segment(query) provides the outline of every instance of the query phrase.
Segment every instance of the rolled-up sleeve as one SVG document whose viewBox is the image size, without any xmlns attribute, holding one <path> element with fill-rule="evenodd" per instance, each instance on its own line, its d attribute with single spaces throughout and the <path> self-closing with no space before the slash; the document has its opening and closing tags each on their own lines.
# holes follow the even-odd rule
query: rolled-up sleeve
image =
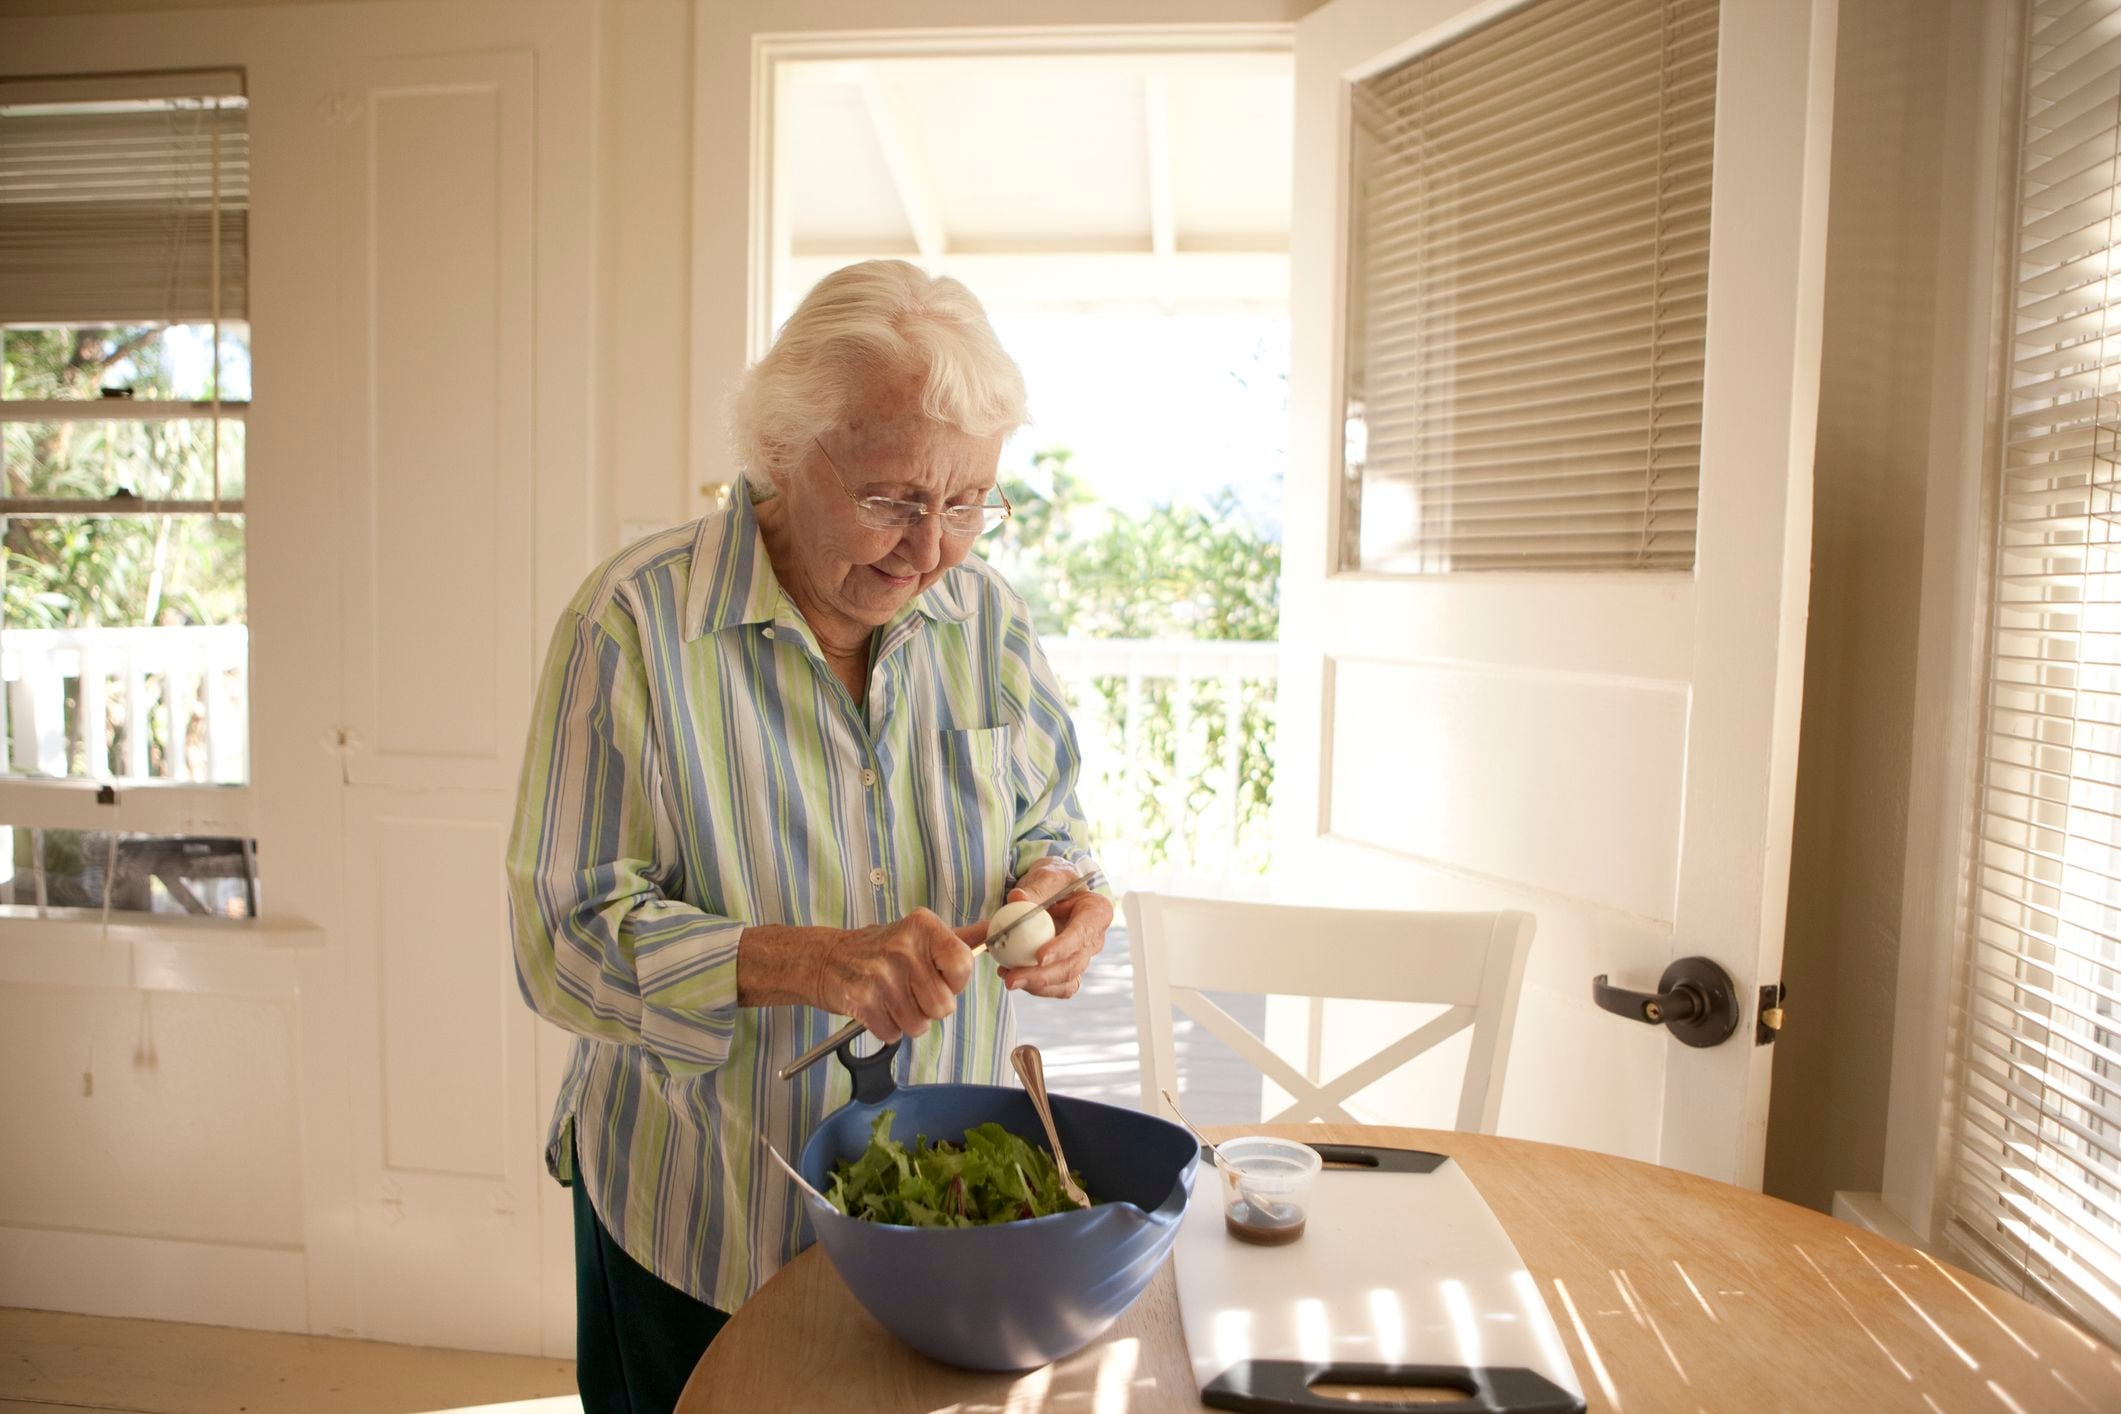
<svg viewBox="0 0 2121 1414">
<path fill-rule="evenodd" d="M 1040 861 L 1054 856 L 1066 859 L 1086 874 L 1097 868 L 1088 829 L 1076 796 L 1081 766 L 1078 740 L 1064 697 L 1027 615 L 1020 614 L 1009 635 L 1022 649 L 1009 655 L 1010 666 L 1021 674 L 1007 694 L 1019 717 L 1017 767 L 1018 812 L 1010 872 L 1011 883 Z"/>
<path fill-rule="evenodd" d="M 658 818 L 658 757 L 651 724 L 651 703 L 637 635 L 623 609 L 614 606 L 595 619 L 574 607 L 564 615 L 552 641 L 533 710 L 506 868 L 514 953 L 520 989 L 536 1012 L 568 1030 L 597 1040 L 641 1046 L 672 1074 L 695 1074 L 719 1066 L 729 1055 L 736 1020 L 738 943 L 744 924 L 679 901 L 671 849 L 658 846 L 670 827 Z"/>
</svg>

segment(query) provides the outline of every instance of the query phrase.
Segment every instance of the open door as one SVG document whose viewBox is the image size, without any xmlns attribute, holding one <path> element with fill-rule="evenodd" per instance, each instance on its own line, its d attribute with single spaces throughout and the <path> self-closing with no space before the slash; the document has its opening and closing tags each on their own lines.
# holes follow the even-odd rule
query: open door
<svg viewBox="0 0 2121 1414">
<path fill-rule="evenodd" d="M 1437 0 L 1332 0 L 1297 25 L 1292 394 L 1278 792 L 1285 866 L 1315 895 L 1421 907 L 1529 909 L 1539 918 L 1501 1114 L 1502 1131 L 1618 1153 L 1759 1187 L 1773 1052 L 1760 994 L 1779 979 L 1803 666 L 1832 77 L 1834 0 L 1539 0 L 1529 5 Z M 1704 1048 L 1593 1006 L 1592 977 L 1651 992 L 1672 961 L 1708 957 L 1730 975 L 1737 1025 L 1722 1043 Z"/>
</svg>

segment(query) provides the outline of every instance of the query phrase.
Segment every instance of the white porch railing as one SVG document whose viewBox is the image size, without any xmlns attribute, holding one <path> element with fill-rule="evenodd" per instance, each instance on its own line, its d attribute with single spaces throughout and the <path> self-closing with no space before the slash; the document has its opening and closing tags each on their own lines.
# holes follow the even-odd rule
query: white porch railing
<svg viewBox="0 0 2121 1414">
<path fill-rule="evenodd" d="M 1043 646 L 1071 704 L 1085 763 L 1079 792 L 1106 867 L 1123 881 L 1155 873 L 1221 878 L 1260 871 L 1268 853 L 1278 644 L 1269 642 L 1052 638 Z M 236 626 L 0 631 L 0 672 L 6 695 L 5 768 L 15 773 L 59 778 L 74 773 L 77 752 L 86 755 L 85 776 L 230 784 L 248 779 L 247 629 Z"/>
<path fill-rule="evenodd" d="M 1147 875 L 1173 875 L 1215 880 L 1262 871 L 1268 862 L 1278 644 L 1271 642 L 1051 638 L 1042 644 L 1070 702 L 1084 758 L 1080 795 L 1105 867 L 1123 886 Z"/>
<path fill-rule="evenodd" d="M 7 723 L 0 740 L 8 772 L 38 776 L 238 783 L 248 779 L 249 709 L 247 627 L 231 625 L 168 628 L 0 629 L 0 680 L 4 680 Z"/>
</svg>

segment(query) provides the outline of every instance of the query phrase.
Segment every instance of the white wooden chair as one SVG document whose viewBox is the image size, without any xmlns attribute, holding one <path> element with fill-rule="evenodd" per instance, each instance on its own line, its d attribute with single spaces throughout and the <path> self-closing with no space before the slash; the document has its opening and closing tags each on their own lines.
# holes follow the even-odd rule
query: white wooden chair
<svg viewBox="0 0 2121 1414">
<path fill-rule="evenodd" d="M 1537 920 L 1520 910 L 1473 913 L 1379 911 L 1259 904 L 1130 891 L 1122 900 L 1132 949 L 1144 1110 L 1162 1113 L 1161 1088 L 1177 1089 L 1172 1007 L 1176 1005 L 1289 1094 L 1295 1102 L 1267 1122 L 1355 1121 L 1342 1103 L 1446 1038 L 1470 1027 L 1473 1032 L 1455 1124 L 1460 1131 L 1495 1132 L 1524 969 Z M 1324 1084 L 1305 1076 L 1204 994 L 1208 991 L 1448 1005 L 1448 1009 Z"/>
</svg>

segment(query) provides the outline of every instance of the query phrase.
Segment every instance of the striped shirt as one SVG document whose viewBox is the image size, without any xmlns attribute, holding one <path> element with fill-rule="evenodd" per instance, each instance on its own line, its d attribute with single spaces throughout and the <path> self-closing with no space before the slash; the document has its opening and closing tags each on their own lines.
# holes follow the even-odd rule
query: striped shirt
<svg viewBox="0 0 2121 1414">
<path fill-rule="evenodd" d="M 1079 765 L 1074 731 L 1021 599 L 975 556 L 952 569 L 877 632 L 865 705 L 854 704 L 769 564 L 752 505 L 740 494 L 728 510 L 635 543 L 592 574 L 561 619 L 538 688 L 506 865 L 518 981 L 532 1008 L 577 1036 L 556 1107 L 547 1162 L 562 1181 L 580 1176 L 596 1211 L 625 1250 L 664 1281 L 724 1310 L 734 1309 L 796 1252 L 803 1218 L 787 1181 L 756 1142 L 761 1132 L 793 1161 L 821 1119 L 850 1098 L 844 1068 L 828 1061 L 785 1083 L 772 1073 L 846 1020 L 806 1006 L 737 1006 L 738 935 L 750 924 L 867 927 L 927 906 L 955 927 L 985 918 L 1032 862 L 1054 854 L 1089 865 L 1075 788 Z M 898 1083 L 997 1082 L 1014 1033 L 1009 994 L 983 954 L 953 1016 L 900 1048 Z"/>
</svg>

